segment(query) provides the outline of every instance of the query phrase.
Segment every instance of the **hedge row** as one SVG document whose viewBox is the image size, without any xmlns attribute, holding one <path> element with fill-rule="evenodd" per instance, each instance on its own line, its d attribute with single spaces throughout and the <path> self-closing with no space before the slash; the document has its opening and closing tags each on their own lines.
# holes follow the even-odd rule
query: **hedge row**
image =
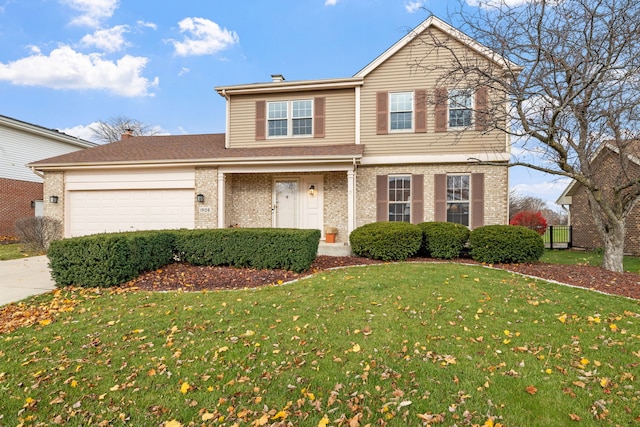
<svg viewBox="0 0 640 427">
<path fill-rule="evenodd" d="M 469 247 L 471 257 L 477 261 L 487 263 L 517 263 L 538 261 L 544 251 L 544 244 L 541 237 L 534 231 L 522 226 L 492 225 L 477 228 L 470 232 L 466 227 L 457 224 L 441 222 L 427 222 L 416 225 L 396 222 L 378 222 L 365 225 L 354 230 L 349 237 L 353 252 L 357 255 L 386 261 L 403 260 L 415 255 L 429 256 L 434 258 L 449 259 L 460 257 L 464 250 Z"/>
<path fill-rule="evenodd" d="M 215 229 L 211 230 L 174 230 L 103 234 L 58 240 L 51 243 L 48 253 L 53 278 L 57 286 L 109 287 L 119 285 L 135 278 L 145 271 L 155 270 L 175 261 L 184 261 L 199 265 L 221 265 L 262 269 L 285 269 L 299 272 L 307 270 L 316 257 L 320 236 L 320 230 L 267 229 Z"/>
</svg>

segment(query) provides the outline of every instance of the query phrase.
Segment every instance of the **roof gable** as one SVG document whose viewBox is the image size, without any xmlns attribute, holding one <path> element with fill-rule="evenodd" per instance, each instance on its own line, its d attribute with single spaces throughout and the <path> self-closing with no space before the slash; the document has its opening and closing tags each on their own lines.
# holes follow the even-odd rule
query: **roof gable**
<svg viewBox="0 0 640 427">
<path fill-rule="evenodd" d="M 493 51 L 437 17 L 432 15 L 425 20 L 392 46 L 354 75 L 354 77 L 364 78 L 399 51 L 409 44 L 419 36 L 430 28 L 434 28 L 438 29 L 477 53 L 491 61 L 506 69 L 508 68 L 518 70 L 519 66 Z"/>
<path fill-rule="evenodd" d="M 0 127 L 4 127 L 18 130 L 37 136 L 59 142 L 82 148 L 88 148 L 96 146 L 96 143 L 84 140 L 61 132 L 55 129 L 49 129 L 44 127 L 19 120 L 6 116 L 0 115 Z"/>
</svg>

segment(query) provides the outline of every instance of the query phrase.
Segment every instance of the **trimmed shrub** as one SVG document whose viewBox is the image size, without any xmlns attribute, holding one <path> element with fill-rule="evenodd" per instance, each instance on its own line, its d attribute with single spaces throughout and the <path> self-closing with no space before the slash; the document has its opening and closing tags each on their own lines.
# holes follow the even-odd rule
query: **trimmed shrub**
<svg viewBox="0 0 640 427">
<path fill-rule="evenodd" d="M 540 259 L 544 251 L 544 244 L 540 235 L 531 229 L 521 226 L 495 225 L 490 225 L 477 228 L 471 231 L 469 241 L 471 249 L 471 255 L 474 260 L 485 263 L 515 263 L 534 262 Z"/>
<path fill-rule="evenodd" d="M 535 231 L 540 235 L 544 235 L 547 227 L 547 223 L 546 219 L 542 216 L 541 212 L 526 211 L 522 211 L 515 214 L 508 224 L 513 225 L 518 225 L 526 227 L 531 229 Z"/>
<path fill-rule="evenodd" d="M 107 287 L 119 285 L 133 279 L 143 272 L 157 269 L 173 261 L 173 234 L 168 231 L 145 231 L 141 232 L 102 234 L 52 241 L 48 253 L 53 279 L 58 287 L 73 285 L 89 287 Z"/>
<path fill-rule="evenodd" d="M 262 229 L 240 228 L 230 228 L 228 229 L 198 230 L 181 230 L 176 236 L 176 254 L 180 260 L 197 265 L 222 265 L 263 269 L 285 269 L 297 272 L 308 270 L 316 257 L 321 234 L 320 230 L 286 229 L 270 228 Z"/>
<path fill-rule="evenodd" d="M 377 222 L 364 225 L 353 230 L 349 237 L 350 243 L 354 254 L 369 258 L 389 261 L 404 260 L 416 254 L 420 249 L 422 242 L 422 230 L 416 225 L 403 222 Z"/>
<path fill-rule="evenodd" d="M 65 239 L 52 242 L 48 252 L 53 278 L 57 286 L 68 286 L 105 287 L 119 285 L 133 279 L 145 271 L 155 270 L 177 260 L 185 261 L 198 265 L 223 265 L 261 269 L 284 269 L 300 272 L 309 269 L 316 257 L 320 236 L 320 230 L 279 229 L 216 229 L 212 230 L 175 230 L 104 234 Z"/>
<path fill-rule="evenodd" d="M 423 241 L 421 249 L 421 254 L 423 255 L 441 259 L 452 259 L 460 256 L 464 247 L 468 240 L 470 232 L 466 226 L 460 224 L 445 222 L 424 222 L 418 225 L 422 231 L 423 235 Z"/>
</svg>

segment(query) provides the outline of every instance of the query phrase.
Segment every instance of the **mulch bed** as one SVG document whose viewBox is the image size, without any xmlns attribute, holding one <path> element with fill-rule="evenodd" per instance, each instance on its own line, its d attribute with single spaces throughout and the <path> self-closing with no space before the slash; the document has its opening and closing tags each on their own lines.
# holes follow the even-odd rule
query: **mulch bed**
<svg viewBox="0 0 640 427">
<path fill-rule="evenodd" d="M 170 264 L 156 271 L 146 273 L 126 284 L 126 286 L 151 291 L 181 290 L 186 291 L 221 290 L 253 288 L 261 286 L 284 283 L 328 269 L 339 267 L 382 263 L 380 261 L 357 257 L 342 257 L 318 256 L 309 271 L 300 274 L 283 270 L 262 270 L 221 267 L 195 266 L 183 263 Z M 640 275 L 633 273 L 614 273 L 598 267 L 579 265 L 566 265 L 539 263 L 532 264 L 514 264 L 494 265 L 493 267 L 580 287 L 595 290 L 609 294 L 619 295 L 634 299 L 640 299 Z M 443 262 L 439 260 L 424 258 L 413 258 L 408 261 L 421 262 Z M 478 264 L 468 259 L 452 261 L 470 264 Z"/>
</svg>

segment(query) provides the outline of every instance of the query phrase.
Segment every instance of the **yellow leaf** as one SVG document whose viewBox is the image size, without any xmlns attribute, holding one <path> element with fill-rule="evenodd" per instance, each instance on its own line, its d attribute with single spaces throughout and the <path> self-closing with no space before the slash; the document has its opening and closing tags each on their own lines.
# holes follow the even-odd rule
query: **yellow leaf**
<svg viewBox="0 0 640 427">
<path fill-rule="evenodd" d="M 189 390 L 190 389 L 190 385 L 186 382 L 183 382 L 180 390 L 182 394 L 186 394 Z"/>
<path fill-rule="evenodd" d="M 562 315 L 558 317 L 558 320 L 562 323 L 566 323 L 567 316 L 566 314 L 562 314 Z"/>
<path fill-rule="evenodd" d="M 326 417 L 328 416 L 324 416 L 320 421 L 319 420 L 318 427 L 325 427 L 329 424 L 330 420 Z"/>
<path fill-rule="evenodd" d="M 44 319 L 40 321 L 39 320 L 39 324 L 42 326 L 46 326 L 50 324 L 51 324 L 51 319 Z"/>
<path fill-rule="evenodd" d="M 352 348 L 351 350 L 356 353 L 360 352 L 361 351 L 361 347 L 357 344 L 355 344 Z"/>
<path fill-rule="evenodd" d="M 600 380 L 600 383 L 601 387 L 606 388 L 609 384 L 609 380 L 608 378 L 604 378 Z"/>
<path fill-rule="evenodd" d="M 174 419 L 175 420 L 171 420 L 164 423 L 164 427 L 180 427 L 184 426 L 178 421 Z"/>
<path fill-rule="evenodd" d="M 581 364 L 586 366 L 587 365 L 590 363 L 588 359 L 584 358 L 583 357 L 580 361 Z"/>
<path fill-rule="evenodd" d="M 272 420 L 281 419 L 285 419 L 287 416 L 288 415 L 286 411 L 279 411 L 271 418 Z"/>
<path fill-rule="evenodd" d="M 71 384 L 70 384 L 72 388 L 73 388 L 77 387 L 78 383 L 76 380 L 72 380 Z"/>
<path fill-rule="evenodd" d="M 215 415 L 211 413 L 207 412 L 202 415 L 202 421 L 208 421 L 216 417 L 215 416 Z"/>
<path fill-rule="evenodd" d="M 268 414 L 264 414 L 260 419 L 256 420 L 251 424 L 254 426 L 263 426 L 269 422 L 269 419 Z"/>
</svg>

